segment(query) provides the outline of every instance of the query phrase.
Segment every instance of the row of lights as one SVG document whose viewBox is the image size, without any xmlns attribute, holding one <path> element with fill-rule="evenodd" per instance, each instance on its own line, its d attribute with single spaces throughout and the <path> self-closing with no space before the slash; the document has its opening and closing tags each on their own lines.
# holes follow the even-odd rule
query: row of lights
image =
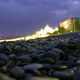
<svg viewBox="0 0 80 80">
<path fill-rule="evenodd" d="M 47 24 L 44 28 L 39 31 L 36 31 L 36 33 L 32 35 L 28 36 L 20 37 L 21 38 L 17 38 L 11 39 L 13 38 L 10 39 L 0 40 L 0 42 L 6 41 L 9 42 L 7 41 L 12 41 L 25 40 L 33 39 L 45 37 L 48 37 L 50 35 L 48 33 L 54 34 L 54 32 L 58 32 L 58 34 L 60 34 L 59 29 L 60 28 L 56 27 L 54 29 L 48 25 Z M 68 29 L 69 26 L 65 25 L 64 28 L 64 29 Z M 71 30 L 71 32 L 72 32 L 72 31 Z"/>
<path fill-rule="evenodd" d="M 28 36 L 26 36 L 18 38 L 10 39 L 0 40 L 0 42 L 6 41 L 9 42 L 7 41 L 12 41 L 25 40 L 34 39 L 44 37 L 48 37 L 50 35 L 46 33 L 54 33 L 54 32 L 59 30 L 57 27 L 53 29 L 53 28 L 48 25 L 47 24 L 44 28 L 39 31 L 36 31 L 36 33 L 32 35 Z"/>
</svg>

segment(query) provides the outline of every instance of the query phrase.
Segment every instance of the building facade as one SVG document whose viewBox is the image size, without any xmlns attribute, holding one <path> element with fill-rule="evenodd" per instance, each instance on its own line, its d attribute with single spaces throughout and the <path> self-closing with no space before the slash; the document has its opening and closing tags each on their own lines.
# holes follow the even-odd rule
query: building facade
<svg viewBox="0 0 80 80">
<path fill-rule="evenodd" d="M 59 28 L 61 33 L 68 32 L 72 32 L 79 31 L 80 29 L 80 18 L 70 18 L 65 20 L 59 24 Z"/>
</svg>

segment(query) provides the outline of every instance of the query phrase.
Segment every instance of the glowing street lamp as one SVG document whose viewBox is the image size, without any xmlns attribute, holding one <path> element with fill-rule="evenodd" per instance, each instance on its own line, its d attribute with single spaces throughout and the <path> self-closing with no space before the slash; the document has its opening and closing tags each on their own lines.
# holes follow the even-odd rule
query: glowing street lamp
<svg viewBox="0 0 80 80">
<path fill-rule="evenodd" d="M 67 28 L 70 26 L 66 25 L 64 27 L 65 29 L 69 29 Z"/>
</svg>

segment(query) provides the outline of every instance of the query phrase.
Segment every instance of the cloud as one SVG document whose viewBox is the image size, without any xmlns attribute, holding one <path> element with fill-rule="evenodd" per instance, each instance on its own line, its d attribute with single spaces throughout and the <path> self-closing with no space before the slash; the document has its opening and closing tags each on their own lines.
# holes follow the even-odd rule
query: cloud
<svg viewBox="0 0 80 80">
<path fill-rule="evenodd" d="M 59 10 L 61 9 L 54 11 L 52 12 L 58 16 L 67 14 L 68 11 L 66 10 Z"/>
<path fill-rule="evenodd" d="M 80 6 L 79 5 L 80 1 L 78 0 L 0 0 L 0 32 L 5 33 L 11 35 L 18 35 L 27 33 L 32 32 L 41 28 L 41 26 L 48 24 L 57 24 L 59 21 L 65 19 L 63 18 L 68 18 L 70 16 L 80 16 L 80 12 L 79 10 Z M 75 13 L 76 12 L 78 13 Z"/>
</svg>

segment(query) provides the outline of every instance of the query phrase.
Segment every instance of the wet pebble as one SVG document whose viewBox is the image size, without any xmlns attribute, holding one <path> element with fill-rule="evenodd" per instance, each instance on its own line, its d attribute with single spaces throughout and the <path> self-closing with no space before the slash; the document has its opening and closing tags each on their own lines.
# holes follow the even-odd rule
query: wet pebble
<svg viewBox="0 0 80 80">
<path fill-rule="evenodd" d="M 27 55 L 24 54 L 17 57 L 17 63 L 15 64 L 19 65 L 22 65 L 23 66 L 31 62 L 31 58 Z"/>
<path fill-rule="evenodd" d="M 24 78 L 26 75 L 23 69 L 17 66 L 14 67 L 8 70 L 10 75 L 15 78 L 20 79 L 20 78 Z"/>
<path fill-rule="evenodd" d="M 29 64 L 24 66 L 23 69 L 26 70 L 32 70 L 39 69 L 43 67 L 42 65 L 37 63 L 32 63 L 34 64 Z"/>
<path fill-rule="evenodd" d="M 2 66 L 6 64 L 9 60 L 9 58 L 6 54 L 0 53 L 0 66 Z"/>
<path fill-rule="evenodd" d="M 78 68 L 77 66 L 75 73 L 73 77 L 73 80 L 80 80 L 80 65 Z"/>
<path fill-rule="evenodd" d="M 68 69 L 64 71 L 57 71 L 53 72 L 53 75 L 52 76 L 59 78 L 63 80 L 69 80 L 70 79 L 71 80 L 74 74 L 74 70 L 72 69 Z"/>
<path fill-rule="evenodd" d="M 0 43 L 0 72 L 3 73 L 8 76 L 12 77 L 17 80 L 33 80 L 33 77 L 37 77 L 35 76 L 42 77 L 52 77 L 54 79 L 55 76 L 58 80 L 80 80 L 80 76 L 79 78 L 80 72 L 80 42 L 79 38 L 78 40 L 74 38 L 71 37 L 67 38 L 65 36 L 65 40 L 63 37 L 60 37 L 63 35 L 56 37 L 54 36 L 45 38 L 30 40 L 26 41 L 22 40 L 24 41 L 8 42 L 4 42 Z M 38 79 L 41 80 L 41 78 Z M 46 80 L 46 78 L 44 79 Z"/>
</svg>

